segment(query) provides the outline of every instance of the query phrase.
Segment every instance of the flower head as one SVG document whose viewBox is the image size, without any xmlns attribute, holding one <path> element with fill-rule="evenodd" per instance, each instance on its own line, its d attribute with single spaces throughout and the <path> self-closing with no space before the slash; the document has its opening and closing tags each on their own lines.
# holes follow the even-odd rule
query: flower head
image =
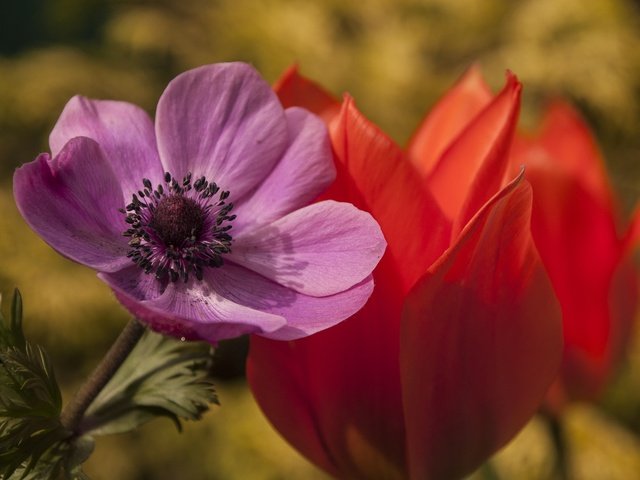
<svg viewBox="0 0 640 480">
<path fill-rule="evenodd" d="M 486 87 L 477 69 L 473 69 L 438 103 L 419 128 L 407 149 L 403 150 L 360 113 L 349 96 L 341 105 L 318 87 L 291 70 L 280 83 L 283 102 L 308 106 L 328 120 L 339 173 L 327 196 L 350 201 L 370 212 L 380 223 L 389 247 L 374 273 L 378 285 L 367 305 L 346 322 L 312 337 L 285 343 L 252 337 L 247 374 L 256 399 L 273 424 L 301 453 L 338 478 L 455 479 L 470 473 L 510 439 L 537 410 L 560 365 L 562 346 L 560 309 L 530 233 L 532 190 L 521 171 L 514 175 L 509 170 L 509 152 L 518 115 L 521 84 L 509 73 L 505 87 L 496 96 Z"/>
<path fill-rule="evenodd" d="M 350 316 L 366 302 L 373 288 L 371 272 L 384 252 L 385 242 L 372 216 L 345 203 L 326 201 L 309 205 L 336 178 L 327 130 L 320 118 L 301 108 L 283 108 L 271 88 L 251 66 L 239 63 L 204 66 L 182 74 L 171 82 L 158 102 L 155 125 L 144 111 L 129 103 L 75 97 L 69 101 L 50 135 L 51 154 L 46 153 L 15 171 L 14 194 L 21 213 L 30 226 L 61 254 L 95 269 L 127 309 L 159 331 L 188 338 L 214 341 L 246 333 L 256 333 L 277 339 L 295 339 L 322 330 Z"/>
<path fill-rule="evenodd" d="M 561 372 L 548 397 L 548 407 L 556 410 L 569 400 L 594 400 L 600 395 L 616 370 L 631 337 L 630 332 L 636 309 L 638 296 L 638 279 L 631 255 L 630 234 L 624 232 L 617 201 L 607 175 L 604 163 L 591 133 L 579 114 L 567 103 L 557 100 L 549 105 L 537 131 L 517 136 L 512 154 L 512 166 L 525 165 L 534 190 L 532 221 L 533 236 L 562 307 L 565 345 Z"/>
</svg>

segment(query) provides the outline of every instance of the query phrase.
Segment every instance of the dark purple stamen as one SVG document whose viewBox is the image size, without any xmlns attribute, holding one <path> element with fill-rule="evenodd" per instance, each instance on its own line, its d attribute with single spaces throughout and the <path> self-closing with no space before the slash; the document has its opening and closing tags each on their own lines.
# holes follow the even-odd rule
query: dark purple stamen
<svg viewBox="0 0 640 480">
<path fill-rule="evenodd" d="M 180 195 L 173 195 L 169 196 L 158 196 L 159 201 L 151 220 L 148 226 L 155 231 L 166 246 L 181 247 L 186 240 L 190 240 L 199 237 L 204 223 L 204 212 L 195 200 Z"/>
<path fill-rule="evenodd" d="M 126 215 L 125 220 L 130 227 L 122 234 L 131 238 L 129 242 L 130 249 L 127 256 L 147 273 L 154 273 L 159 280 L 167 279 L 174 282 L 180 279 L 186 282 L 190 274 L 194 274 L 200 281 L 203 277 L 203 269 L 207 267 L 220 267 L 223 263 L 222 255 L 231 251 L 232 236 L 227 232 L 233 227 L 230 223 L 237 216 L 229 214 L 233 207 L 233 203 L 226 203 L 230 191 L 223 191 L 213 182 L 208 182 L 203 175 L 192 184 L 192 176 L 189 172 L 180 183 L 168 172 L 164 176 L 166 187 L 159 185 L 154 189 L 150 179 L 142 179 L 144 189 L 132 195 L 132 202 L 119 211 Z M 212 198 L 218 193 L 218 201 Z"/>
</svg>

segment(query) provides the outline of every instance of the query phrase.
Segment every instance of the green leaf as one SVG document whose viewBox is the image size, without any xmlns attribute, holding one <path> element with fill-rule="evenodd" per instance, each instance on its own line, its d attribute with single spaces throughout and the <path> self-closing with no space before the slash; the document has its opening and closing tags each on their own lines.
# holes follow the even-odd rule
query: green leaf
<svg viewBox="0 0 640 480">
<path fill-rule="evenodd" d="M 163 336 L 147 330 L 124 363 L 90 406 L 80 426 L 80 430 L 91 435 L 102 435 L 129 431 L 159 416 L 164 416 L 174 421 L 178 429 L 181 429 L 180 419 L 193 420 L 199 419 L 212 403 L 218 403 L 211 375 L 212 349 L 210 345 L 199 342 L 186 342 Z"/>
<path fill-rule="evenodd" d="M 14 336 L 13 341 L 15 346 L 16 346 L 24 350 L 26 341 L 23 333 L 22 326 L 23 307 L 21 294 L 18 289 L 15 289 L 11 308 L 11 320 L 10 327 Z"/>
<path fill-rule="evenodd" d="M 12 301 L 10 318 L 5 319 L 0 311 L 0 350 L 11 347 L 16 347 L 24 351 L 25 342 L 26 342 L 22 329 L 22 299 L 19 291 L 15 289 Z M 3 297 L 0 294 L 0 303 Z"/>
<path fill-rule="evenodd" d="M 20 294 L 16 289 L 13 298 L 10 319 L 0 318 L 0 479 L 27 479 L 52 480 L 58 477 L 64 459 L 63 453 L 69 446 L 67 440 L 70 435 L 61 425 L 59 419 L 62 403 L 60 390 L 57 384 L 49 357 L 43 349 L 28 342 L 23 334 L 22 325 L 22 300 Z"/>
<path fill-rule="evenodd" d="M 67 473 L 67 477 L 71 480 L 76 480 L 89 479 L 82 471 L 82 465 L 90 456 L 93 452 L 95 447 L 95 440 L 90 436 L 87 435 L 76 438 L 71 447 L 70 452 L 66 459 L 65 469 Z"/>
</svg>

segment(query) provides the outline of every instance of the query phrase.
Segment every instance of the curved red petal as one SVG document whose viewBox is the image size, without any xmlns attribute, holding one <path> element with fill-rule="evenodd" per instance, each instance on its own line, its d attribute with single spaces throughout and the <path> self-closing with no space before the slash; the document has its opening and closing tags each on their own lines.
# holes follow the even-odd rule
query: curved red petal
<svg viewBox="0 0 640 480">
<path fill-rule="evenodd" d="M 405 306 L 401 331 L 401 370 L 411 479 L 448 479 L 459 478 L 471 472 L 515 435 L 538 408 L 547 389 L 555 377 L 561 360 L 562 340 L 560 312 L 553 291 L 534 247 L 530 232 L 531 190 L 528 183 L 515 180 L 491 200 L 466 227 L 458 241 L 410 293 Z"/>
<path fill-rule="evenodd" d="M 635 323 L 640 291 L 639 290 L 640 285 L 637 268 L 631 251 L 625 251 L 623 260 L 614 273 L 609 294 L 609 299 L 611 308 L 610 312 L 612 323 L 611 348 L 612 353 L 611 362 L 614 368 L 621 362 L 629 347 L 633 336 L 633 328 Z"/>
<path fill-rule="evenodd" d="M 340 112 L 340 102 L 331 94 L 314 82 L 299 74 L 297 65 L 291 65 L 274 84 L 273 88 L 285 108 L 295 106 L 299 106 L 305 108 L 318 115 L 328 124 Z"/>
<path fill-rule="evenodd" d="M 468 126 L 457 138 L 442 155 L 427 180 L 428 184 L 439 204 L 449 218 L 454 222 L 453 235 L 457 235 L 470 219 L 505 183 L 505 175 L 509 167 L 508 156 L 519 112 L 520 102 L 521 84 L 513 74 L 508 73 L 505 87 Z"/>
<path fill-rule="evenodd" d="M 636 249 L 640 241 L 640 203 L 637 203 L 634 208 L 631 216 L 631 220 L 628 228 L 624 236 L 624 251 L 628 253 Z"/>
<path fill-rule="evenodd" d="M 449 243 L 449 223 L 426 188 L 402 150 L 383 132 L 363 116 L 356 108 L 351 98 L 346 97 L 340 115 L 332 124 L 331 135 L 337 163 L 337 180 L 327 193 L 325 197 L 349 202 L 361 209 L 370 212 L 380 225 L 388 244 L 386 256 L 390 256 L 397 269 L 397 276 L 402 283 L 401 294 L 405 294 L 415 282 L 443 252 Z"/>
<path fill-rule="evenodd" d="M 549 105 L 539 129 L 531 135 L 521 135 L 515 141 L 512 156 L 512 166 L 525 164 L 534 189 L 533 230 L 534 238 L 563 308 L 566 344 L 562 373 L 555 392 L 563 392 L 564 399 L 594 399 L 601 393 L 626 348 L 637 302 L 637 275 L 628 257 L 634 245 L 635 220 L 624 237 L 620 237 L 616 203 L 600 153 L 588 127 L 577 112 L 565 102 L 556 101 Z M 550 397 L 550 404 L 558 404 Z"/>
<path fill-rule="evenodd" d="M 554 159 L 555 165 L 577 180 L 596 198 L 604 205 L 610 207 L 613 203 L 612 189 L 610 185 L 603 160 L 596 143 L 588 127 L 574 108 L 564 101 L 556 100 L 548 106 L 538 131 L 527 135 L 519 135 L 514 143 L 513 156 L 517 161 L 535 164 L 537 159 L 537 155 L 546 155 Z"/>
<path fill-rule="evenodd" d="M 407 149 L 409 158 L 421 175 L 425 177 L 430 173 L 444 151 L 479 112 L 489 104 L 493 95 L 483 79 L 479 66 L 473 65 L 463 76 L 431 110 L 411 138 Z"/>
<path fill-rule="evenodd" d="M 341 478 L 406 478 L 405 463 L 404 427 L 399 370 L 399 322 L 401 305 L 398 282 L 386 256 L 375 273 L 376 289 L 366 306 L 351 318 L 332 328 L 309 337 L 284 344 L 259 338 L 252 338 L 248 364 L 248 379 L 255 397 L 268 418 L 287 440 L 309 458 L 330 473 Z"/>
<path fill-rule="evenodd" d="M 314 409 L 305 386 L 304 360 L 307 356 L 304 349 L 298 348 L 297 342 L 286 342 L 270 340 L 262 337 L 251 336 L 250 354 L 247 360 L 246 375 L 254 396 L 269 420 L 282 435 L 307 458 L 326 471 L 335 476 L 338 472 L 321 437 L 321 426 L 317 424 Z"/>
<path fill-rule="evenodd" d="M 598 396 L 611 374 L 614 360 L 618 355 L 614 340 L 617 329 L 630 320 L 621 318 L 630 309 L 619 303 L 613 304 L 611 296 L 618 293 L 612 291 L 613 279 L 623 254 L 623 243 L 617 235 L 614 213 L 597 198 L 577 179 L 549 162 L 536 164 L 529 167 L 527 172 L 534 189 L 532 228 L 534 239 L 562 306 L 565 337 L 565 355 L 562 371 L 562 385 L 571 399 L 592 399 Z M 613 306 L 621 310 L 614 317 L 611 310 Z M 630 277 L 621 272 L 621 279 Z"/>
</svg>

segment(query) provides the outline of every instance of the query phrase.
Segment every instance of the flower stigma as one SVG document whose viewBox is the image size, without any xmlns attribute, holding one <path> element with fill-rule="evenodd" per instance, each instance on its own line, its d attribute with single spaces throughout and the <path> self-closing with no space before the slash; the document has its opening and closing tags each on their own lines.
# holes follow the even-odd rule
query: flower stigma
<svg viewBox="0 0 640 480">
<path fill-rule="evenodd" d="M 131 203 L 119 211 L 125 215 L 125 220 L 129 227 L 122 235 L 130 238 L 128 244 L 131 248 L 126 255 L 147 274 L 154 273 L 157 279 L 175 282 L 181 279 L 186 283 L 191 273 L 199 280 L 203 280 L 203 268 L 210 267 L 217 268 L 223 265 L 222 255 L 231 252 L 232 237 L 228 232 L 232 227 L 231 223 L 237 215 L 229 215 L 234 203 L 226 202 L 231 192 L 222 189 L 214 182 L 210 182 L 203 176 L 192 182 L 192 174 L 188 173 L 180 184 L 168 171 L 164 176 L 165 187 L 159 183 L 155 189 L 150 180 L 145 177 L 142 181 L 144 188 L 133 195 Z"/>
</svg>

